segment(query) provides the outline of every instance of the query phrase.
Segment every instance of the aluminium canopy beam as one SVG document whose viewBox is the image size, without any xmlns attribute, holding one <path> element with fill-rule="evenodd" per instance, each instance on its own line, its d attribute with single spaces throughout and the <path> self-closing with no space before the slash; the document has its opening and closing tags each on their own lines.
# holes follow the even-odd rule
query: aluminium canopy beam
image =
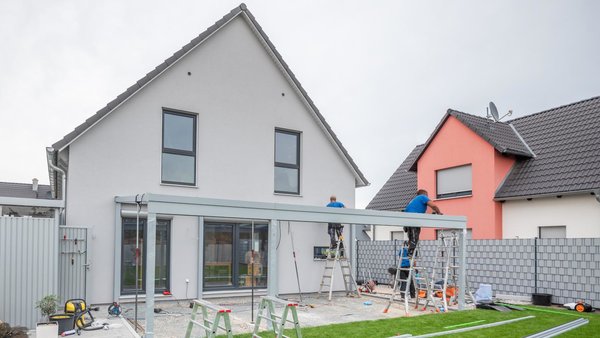
<svg viewBox="0 0 600 338">
<path fill-rule="evenodd" d="M 466 218 L 462 216 L 451 216 L 427 214 L 405 213 L 400 212 L 339 208 L 332 208 L 313 206 L 230 200 L 151 194 L 146 193 L 143 200 L 147 205 L 149 213 L 192 216 L 235 218 L 270 220 L 274 219 L 287 221 L 358 224 L 366 224 L 396 226 L 409 226 L 427 228 L 466 229 Z M 117 197 L 115 202 L 122 203 L 134 203 L 135 196 Z"/>
<path fill-rule="evenodd" d="M 154 255 L 156 243 L 156 218 L 158 214 L 167 215 L 177 215 L 203 217 L 255 219 L 270 221 L 269 232 L 268 291 L 273 297 L 277 292 L 277 259 L 275 241 L 278 235 L 276 224 L 281 221 L 360 224 L 392 226 L 408 226 L 426 228 L 462 229 L 459 263 L 461 267 L 459 278 L 459 287 L 464 289 L 465 283 L 464 270 L 466 266 L 466 217 L 460 216 L 450 216 L 383 211 L 323 207 L 274 203 L 241 201 L 165 195 L 147 193 L 143 195 L 143 203 L 147 205 L 147 219 L 148 233 L 145 243 L 147 252 L 146 285 L 146 338 L 154 338 L 154 301 L 155 259 Z M 119 204 L 130 204 L 135 203 L 135 196 L 115 197 L 115 202 Z M 459 309 L 464 308 L 464 296 L 459 296 Z"/>
</svg>

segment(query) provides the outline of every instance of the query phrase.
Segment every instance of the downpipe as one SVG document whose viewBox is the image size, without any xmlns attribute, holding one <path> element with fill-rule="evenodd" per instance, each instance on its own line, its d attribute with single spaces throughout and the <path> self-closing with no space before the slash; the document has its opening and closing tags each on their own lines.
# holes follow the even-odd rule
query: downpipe
<svg viewBox="0 0 600 338">
<path fill-rule="evenodd" d="M 50 156 L 47 156 L 47 162 L 49 167 L 56 172 L 62 174 L 62 206 L 60 209 L 60 224 L 65 225 L 66 223 L 66 216 L 65 212 L 66 202 L 66 181 L 67 179 L 65 171 L 57 166 L 51 161 Z M 46 147 L 47 154 L 54 154 L 55 152 L 54 147 Z"/>
</svg>

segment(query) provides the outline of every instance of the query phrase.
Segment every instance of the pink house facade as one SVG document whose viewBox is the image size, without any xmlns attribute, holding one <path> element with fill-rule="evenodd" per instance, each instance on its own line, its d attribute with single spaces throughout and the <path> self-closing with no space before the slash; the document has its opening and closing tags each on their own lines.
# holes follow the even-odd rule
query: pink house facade
<svg viewBox="0 0 600 338">
<path fill-rule="evenodd" d="M 494 200 L 494 195 L 499 183 L 503 181 L 515 161 L 514 155 L 502 155 L 490 144 L 450 114 L 422 154 L 417 163 L 417 172 L 418 188 L 427 190 L 436 205 L 441 209 L 444 214 L 455 215 L 466 215 L 468 220 L 468 226 L 474 239 L 487 238 L 502 238 L 502 206 L 500 202 Z M 472 194 L 463 196 L 444 198 L 437 198 L 436 173 L 440 170 L 471 165 L 472 181 Z M 434 229 L 424 229 L 422 235 L 424 239 L 435 239 Z"/>
<path fill-rule="evenodd" d="M 600 127 L 600 96 L 504 122 L 499 122 L 449 109 L 427 141 L 414 149 L 368 205 L 369 209 L 402 211 L 416 194 L 417 189 L 426 189 L 432 201 L 447 215 L 463 215 L 467 217 L 470 237 L 474 239 L 528 238 L 535 237 L 600 237 L 600 139 L 596 136 Z M 404 238 L 402 228 L 375 231 L 371 238 L 387 240 Z M 421 239 L 436 239 L 435 229 L 423 229 Z"/>
</svg>

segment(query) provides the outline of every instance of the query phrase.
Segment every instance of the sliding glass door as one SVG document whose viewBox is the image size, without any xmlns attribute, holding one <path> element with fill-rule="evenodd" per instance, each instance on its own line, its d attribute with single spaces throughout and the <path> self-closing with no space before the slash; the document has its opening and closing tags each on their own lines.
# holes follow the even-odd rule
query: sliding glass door
<svg viewBox="0 0 600 338">
<path fill-rule="evenodd" d="M 268 224 L 254 224 L 254 236 L 252 236 L 252 223 L 236 223 L 206 222 L 205 226 L 204 241 L 204 289 L 231 289 L 255 287 L 267 287 L 267 248 Z"/>
</svg>

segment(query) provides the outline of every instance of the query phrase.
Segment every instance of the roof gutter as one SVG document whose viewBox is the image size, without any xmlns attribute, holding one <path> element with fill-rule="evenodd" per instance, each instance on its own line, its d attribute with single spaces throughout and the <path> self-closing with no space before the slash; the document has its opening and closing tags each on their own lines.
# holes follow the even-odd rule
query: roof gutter
<svg viewBox="0 0 600 338">
<path fill-rule="evenodd" d="M 62 202 L 60 208 L 60 224 L 66 224 L 65 206 L 66 196 L 66 172 L 53 163 L 54 162 L 52 158 L 56 153 L 55 149 L 51 147 L 46 147 L 47 157 L 47 163 L 49 168 L 61 174 L 62 178 L 62 187 L 61 200 Z"/>
<path fill-rule="evenodd" d="M 503 201 L 520 200 L 529 199 L 546 198 L 560 196 L 568 196 L 575 195 L 586 194 L 586 193 L 595 195 L 596 200 L 600 203 L 600 189 L 587 189 L 585 190 L 574 191 L 564 192 L 557 192 L 540 194 L 528 195 L 517 196 L 503 197 L 494 197 L 493 201 L 497 201 L 501 202 Z"/>
</svg>

